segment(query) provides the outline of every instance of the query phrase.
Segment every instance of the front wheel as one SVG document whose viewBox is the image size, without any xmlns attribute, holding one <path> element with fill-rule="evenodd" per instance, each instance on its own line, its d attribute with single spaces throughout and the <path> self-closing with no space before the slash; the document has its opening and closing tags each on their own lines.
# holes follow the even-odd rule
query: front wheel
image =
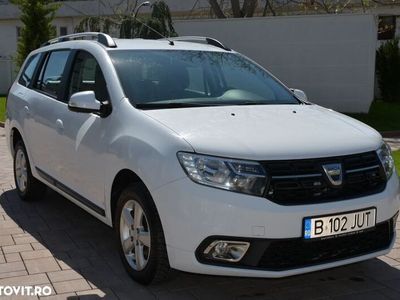
<svg viewBox="0 0 400 300">
<path fill-rule="evenodd" d="M 153 201 L 143 184 L 133 184 L 122 191 L 117 204 L 115 216 L 115 227 L 118 240 L 118 246 L 125 269 L 134 280 L 143 284 L 147 284 L 164 280 L 168 277 L 170 269 L 166 250 L 165 241 L 160 219 Z"/>
<path fill-rule="evenodd" d="M 24 145 L 22 141 L 18 141 L 15 146 L 14 151 L 14 178 L 17 192 L 22 200 L 26 201 L 37 200 L 44 194 L 46 190 L 46 186 L 38 180 L 34 178 L 31 172 L 30 165 L 27 153 Z"/>
</svg>

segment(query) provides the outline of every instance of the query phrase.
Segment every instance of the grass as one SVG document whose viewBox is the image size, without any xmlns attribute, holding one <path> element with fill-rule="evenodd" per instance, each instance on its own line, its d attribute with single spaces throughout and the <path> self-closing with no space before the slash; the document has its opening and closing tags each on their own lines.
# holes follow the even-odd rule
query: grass
<svg viewBox="0 0 400 300">
<path fill-rule="evenodd" d="M 374 101 L 371 106 L 368 114 L 348 114 L 348 115 L 361 121 L 369 125 L 379 131 L 391 131 L 400 130 L 400 103 L 391 103 L 379 101 Z"/>
<path fill-rule="evenodd" d="M 394 150 L 393 155 L 395 161 L 395 165 L 397 170 L 397 172 L 400 177 L 400 150 L 396 151 L 395 152 Z"/>
<path fill-rule="evenodd" d="M 4 122 L 5 120 L 5 113 L 6 109 L 5 104 L 6 103 L 5 100 L 7 98 L 3 97 L 0 97 L 0 122 Z"/>
</svg>

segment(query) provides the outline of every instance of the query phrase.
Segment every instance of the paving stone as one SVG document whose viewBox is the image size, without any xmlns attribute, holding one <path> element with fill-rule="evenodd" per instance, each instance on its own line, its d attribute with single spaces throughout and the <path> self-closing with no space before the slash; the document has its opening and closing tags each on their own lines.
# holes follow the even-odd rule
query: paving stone
<svg viewBox="0 0 400 300">
<path fill-rule="evenodd" d="M 4 221 L 0 221 L 0 230 L 11 228 L 17 228 L 19 227 L 17 223 L 16 223 L 12 220 L 6 220 Z"/>
<path fill-rule="evenodd" d="M 32 248 L 30 244 L 21 244 L 23 245 L 19 245 L 5 246 L 3 247 L 3 251 L 5 254 L 10 253 L 14 253 L 19 252 L 28 251 L 32 250 Z"/>
<path fill-rule="evenodd" d="M 24 261 L 29 274 L 33 274 L 47 272 L 56 271 L 60 270 L 60 268 L 55 259 L 51 257 L 47 258 L 44 258 L 28 260 Z"/>
<path fill-rule="evenodd" d="M 4 263 L 0 265 L 0 273 L 5 273 L 9 272 L 20 271 L 25 270 L 25 267 L 23 263 L 21 262 L 11 262 L 9 263 Z"/>
<path fill-rule="evenodd" d="M 31 243 L 32 248 L 35 250 L 45 250 L 46 248 L 44 245 L 39 242 L 33 242 L 35 243 Z"/>
<path fill-rule="evenodd" d="M 16 245 L 17 244 L 25 244 L 34 243 L 38 242 L 37 238 L 36 238 L 29 234 L 16 234 L 18 235 L 13 235 L 13 237 Z"/>
<path fill-rule="evenodd" d="M 47 273 L 48 277 L 49 277 L 51 282 L 70 281 L 68 280 L 82 279 L 82 278 L 81 274 L 80 274 L 74 270 L 61 270 L 63 271 L 49 272 Z"/>
<path fill-rule="evenodd" d="M 0 246 L 14 245 L 15 244 L 13 239 L 11 235 L 2 235 L 4 236 L 0 236 Z"/>
<path fill-rule="evenodd" d="M 387 257 L 394 259 L 400 259 L 400 248 L 394 248 L 396 249 L 392 249 L 387 255 Z"/>
<path fill-rule="evenodd" d="M 9 285 L 9 286 L 18 285 L 27 285 L 31 286 L 43 284 L 48 284 L 50 283 L 48 277 L 44 274 L 36 274 L 34 275 L 30 275 L 13 277 L 2 279 L 0 281 L 0 286 L 4 286 Z"/>
<path fill-rule="evenodd" d="M 0 273 L 0 279 L 2 279 L 12 277 L 16 277 L 21 276 L 28 275 L 28 272 L 26 270 L 23 270 L 19 271 L 15 271 L 3 273 Z"/>
<path fill-rule="evenodd" d="M 381 260 L 391 266 L 395 266 L 400 265 L 400 261 L 397 260 L 389 257 L 387 256 L 383 256 L 379 258 Z"/>
<path fill-rule="evenodd" d="M 0 236 L 6 235 L 15 234 L 23 233 L 23 230 L 21 228 L 17 227 L 12 227 L 14 228 L 4 228 L 0 230 Z"/>
<path fill-rule="evenodd" d="M 53 256 L 51 252 L 49 250 L 45 249 L 43 250 L 39 250 L 27 251 L 21 252 L 22 259 L 25 260 L 35 259 L 40 258 L 52 257 Z"/>
<path fill-rule="evenodd" d="M 77 280 L 73 280 L 58 282 L 53 283 L 56 292 L 59 293 L 76 292 L 81 291 L 90 290 L 91 288 L 87 281 L 84 279 L 75 279 Z"/>
<path fill-rule="evenodd" d="M 20 254 L 18 253 L 7 253 L 9 254 L 5 254 L 5 258 L 7 262 L 17 262 L 22 260 Z"/>
</svg>

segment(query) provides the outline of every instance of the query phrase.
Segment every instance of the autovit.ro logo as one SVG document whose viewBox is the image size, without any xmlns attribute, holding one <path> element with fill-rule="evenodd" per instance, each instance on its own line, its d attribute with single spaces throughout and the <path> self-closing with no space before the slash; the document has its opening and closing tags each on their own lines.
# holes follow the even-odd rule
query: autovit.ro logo
<svg viewBox="0 0 400 300">
<path fill-rule="evenodd" d="M 6 297 L 15 296 L 50 296 L 52 292 L 51 287 L 49 286 L 0 286 L 0 297 L 3 296 L 8 296 Z"/>
</svg>

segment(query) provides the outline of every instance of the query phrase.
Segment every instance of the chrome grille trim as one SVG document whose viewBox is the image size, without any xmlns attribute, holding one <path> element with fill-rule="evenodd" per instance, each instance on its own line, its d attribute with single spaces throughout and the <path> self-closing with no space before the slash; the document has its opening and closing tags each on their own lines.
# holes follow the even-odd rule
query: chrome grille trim
<svg viewBox="0 0 400 300">
<path fill-rule="evenodd" d="M 349 170 L 346 170 L 346 173 L 353 173 L 365 171 L 374 169 L 379 168 L 380 168 L 380 165 L 373 165 L 373 166 L 361 168 Z"/>
<path fill-rule="evenodd" d="M 323 175 L 320 173 L 316 173 L 314 174 L 297 175 L 275 176 L 270 177 L 273 179 L 287 179 L 304 178 L 320 177 Z"/>
</svg>

